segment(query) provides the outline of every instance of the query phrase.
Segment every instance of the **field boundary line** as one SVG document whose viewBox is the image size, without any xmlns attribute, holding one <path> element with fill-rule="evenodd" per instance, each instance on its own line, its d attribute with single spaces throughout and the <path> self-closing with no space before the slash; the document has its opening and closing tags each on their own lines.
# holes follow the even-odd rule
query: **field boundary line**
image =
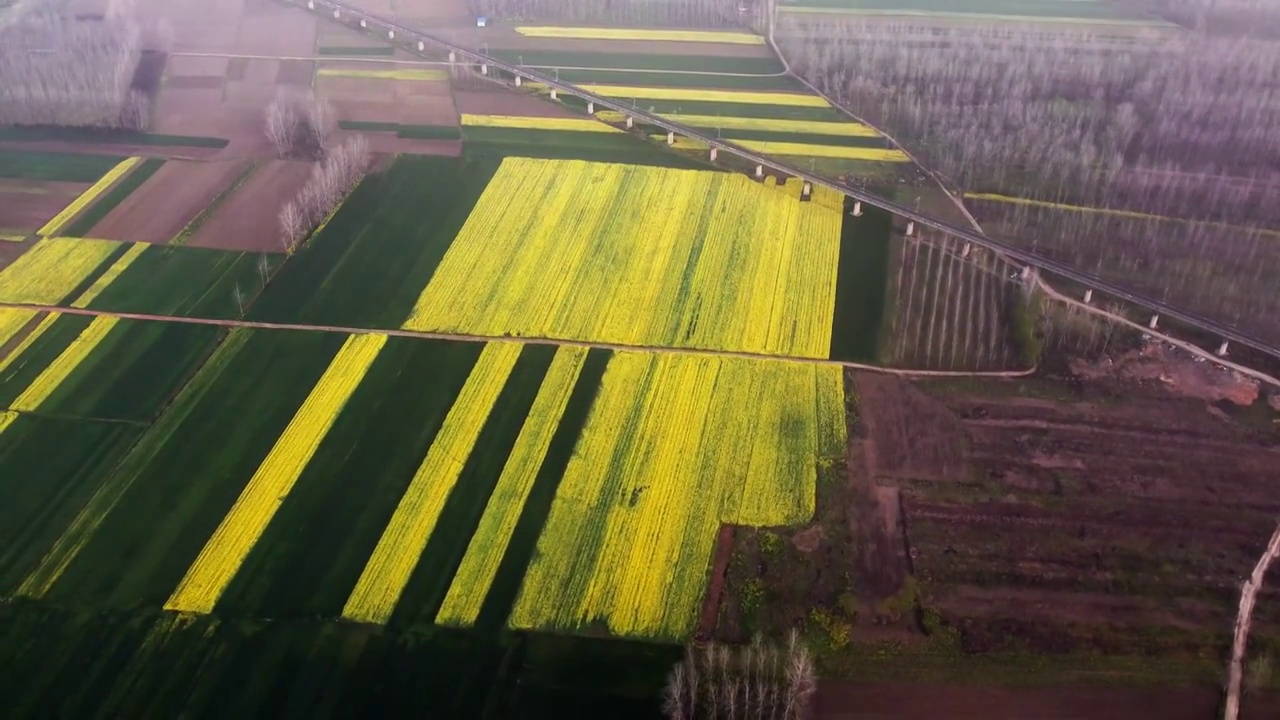
<svg viewBox="0 0 1280 720">
<path fill-rule="evenodd" d="M 834 366 L 906 377 L 936 377 L 1023 378 L 1034 374 L 1039 369 L 1000 371 L 959 371 L 919 370 L 878 366 L 821 358 L 774 355 L 738 351 L 635 345 L 537 337 L 510 337 L 409 330 L 401 328 L 375 328 L 191 317 L 56 306 L 0 302 L 0 309 L 4 307 L 76 315 L 115 317 L 119 319 L 193 324 L 250 329 L 308 331 L 350 334 L 378 334 L 397 337 L 475 342 L 504 342 L 606 349 L 625 352 L 644 352 L 662 354 L 706 355 Z"/>
<path fill-rule="evenodd" d="M 1174 345 L 1196 356 L 1207 359 L 1274 387 L 1280 387 L 1280 380 L 1263 372 L 1230 361 L 1192 343 L 1175 338 L 1123 316 L 1064 295 L 1043 279 L 1038 269 L 1033 275 L 1032 283 L 1044 291 L 1048 299 L 1085 310 L 1094 315 L 1104 317 Z M 891 135 L 881 128 L 871 124 L 821 92 L 806 79 L 797 74 L 793 74 L 803 85 L 829 102 L 831 106 L 856 121 L 860 122 L 877 131 L 894 146 L 906 154 L 913 164 L 927 174 L 960 211 L 976 231 L 985 234 L 980 224 L 960 199 L 940 180 L 935 172 L 921 163 L 900 143 Z M 790 73 L 790 64 L 774 40 L 772 22 L 767 35 L 769 46 Z M 1008 266 L 1014 266 L 997 252 L 990 251 Z M 1034 368 L 1025 375 L 1035 373 Z"/>
</svg>

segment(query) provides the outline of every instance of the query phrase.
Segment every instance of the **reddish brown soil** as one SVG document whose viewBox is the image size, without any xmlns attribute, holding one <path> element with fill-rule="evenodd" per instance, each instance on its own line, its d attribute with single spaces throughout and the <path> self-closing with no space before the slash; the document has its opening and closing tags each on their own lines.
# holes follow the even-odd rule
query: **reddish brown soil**
<svg viewBox="0 0 1280 720">
<path fill-rule="evenodd" d="M 171 161 L 162 166 L 152 177 L 90 230 L 93 237 L 135 242 L 168 243 L 225 188 L 234 180 L 247 165 L 247 161 L 232 160 L 203 162 Z"/>
<path fill-rule="evenodd" d="M 1010 688 L 924 684 L 885 684 L 821 683 L 814 700 L 814 717 L 835 719 L 958 720 L 1202 720 L 1216 716 L 1220 695 L 1212 689 L 1044 688 Z M 1280 698 L 1274 694 L 1246 699 L 1241 717 L 1272 719 L 1279 717 L 1274 710 Z"/>
<path fill-rule="evenodd" d="M 0 234 L 24 234 L 33 233 L 73 201 L 88 185 L 83 183 L 23 181 L 0 179 Z"/>
<path fill-rule="evenodd" d="M 716 542 L 711 572 L 701 609 L 696 637 L 700 639 L 709 639 L 715 631 L 719 616 L 721 596 L 726 582 L 729 563 L 732 557 L 734 544 L 734 526 L 725 524 L 721 526 Z"/>
<path fill-rule="evenodd" d="M 30 241 L 21 243 L 7 242 L 0 242 L 0 270 L 6 267 L 25 251 L 32 244 Z"/>
<path fill-rule="evenodd" d="M 856 373 L 851 376 L 861 410 L 861 416 L 870 440 L 869 455 L 869 470 L 874 478 L 960 479 L 964 477 L 965 457 L 963 438 L 959 423 L 946 407 L 895 376 L 871 373 Z"/>
<path fill-rule="evenodd" d="M 311 171 L 312 164 L 301 161 L 272 160 L 262 164 L 247 181 L 232 193 L 189 240 L 187 245 L 233 250 L 272 252 L 280 251 L 277 213 L 282 206 L 296 195 Z"/>
<path fill-rule="evenodd" d="M 1152 341 L 1142 347 L 1114 357 L 1106 357 L 1096 363 L 1078 359 L 1070 364 L 1074 375 L 1085 378 L 1113 377 L 1141 381 L 1159 381 L 1171 387 L 1179 395 L 1211 401 L 1228 400 L 1243 407 L 1251 404 L 1259 397 L 1260 389 L 1258 381 L 1211 362 L 1195 362 L 1189 354 L 1174 347 L 1158 341 Z"/>
</svg>

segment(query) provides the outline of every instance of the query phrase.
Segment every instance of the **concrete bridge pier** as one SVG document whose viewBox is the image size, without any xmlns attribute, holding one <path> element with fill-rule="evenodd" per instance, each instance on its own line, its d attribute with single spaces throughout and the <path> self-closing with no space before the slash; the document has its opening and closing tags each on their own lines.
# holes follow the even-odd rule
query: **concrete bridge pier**
<svg viewBox="0 0 1280 720">
<path fill-rule="evenodd" d="M 811 182 L 806 180 L 802 183 L 801 201 L 807 201 L 811 200 L 813 187 Z"/>
<path fill-rule="evenodd" d="M 419 52 L 424 52 L 425 50 L 425 44 L 422 40 L 417 43 L 417 48 Z"/>
<path fill-rule="evenodd" d="M 1083 301 L 1086 305 L 1087 304 L 1091 303 L 1093 293 L 1093 289 L 1086 289 L 1084 294 Z"/>
<path fill-rule="evenodd" d="M 634 117 L 628 115 L 625 120 L 625 125 L 627 129 L 633 129 L 634 125 Z"/>
<path fill-rule="evenodd" d="M 1158 325 L 1159 318 L 1159 314 L 1154 314 L 1150 319 L 1148 325 L 1150 329 L 1156 329 Z"/>
<path fill-rule="evenodd" d="M 1228 351 L 1228 341 L 1224 341 L 1220 345 L 1216 352 L 1217 355 L 1221 357 L 1226 355 Z"/>
<path fill-rule="evenodd" d="M 307 8 L 310 10 L 314 10 L 315 9 L 315 5 L 314 0 L 308 0 L 307 4 Z"/>
<path fill-rule="evenodd" d="M 395 38 L 395 34 L 394 30 L 388 30 L 388 39 L 390 40 L 394 40 Z"/>
<path fill-rule="evenodd" d="M 717 147 L 712 146 L 710 149 L 710 161 L 715 162 L 717 158 L 718 151 Z"/>
<path fill-rule="evenodd" d="M 863 213 L 862 212 L 862 205 L 861 201 L 855 201 L 853 210 L 852 215 L 855 217 L 861 217 Z"/>
<path fill-rule="evenodd" d="M 333 17 L 336 19 L 340 19 L 340 13 L 339 9 L 335 8 L 333 11 Z"/>
<path fill-rule="evenodd" d="M 517 88 L 521 87 L 522 85 L 522 77 L 518 75 L 516 75 L 514 79 L 514 83 Z"/>
<path fill-rule="evenodd" d="M 764 170 L 763 165 L 757 164 L 754 175 L 754 179 L 759 180 L 763 180 L 764 174 Z"/>
<path fill-rule="evenodd" d="M 551 88 L 550 91 L 550 99 L 554 101 L 558 99 L 557 91 L 555 88 Z"/>
<path fill-rule="evenodd" d="M 448 54 L 448 59 L 450 63 L 456 62 L 456 55 L 454 51 L 450 50 Z M 424 49 L 424 43 L 419 41 L 419 48 L 420 50 Z"/>
<path fill-rule="evenodd" d="M 367 22 L 366 20 L 362 18 L 359 22 L 361 28 L 363 29 L 367 29 Z"/>
<path fill-rule="evenodd" d="M 965 243 L 962 252 L 962 258 L 968 258 L 972 250 L 972 243 Z"/>
<path fill-rule="evenodd" d="M 488 75 L 488 65 L 486 64 L 481 64 L 481 73 L 484 77 Z"/>
<path fill-rule="evenodd" d="M 675 132 L 668 132 L 667 137 L 667 141 L 668 145 L 674 145 L 675 141 Z"/>
<path fill-rule="evenodd" d="M 914 232 L 914 222 L 909 220 L 906 227 L 905 236 L 909 237 L 913 236 Z"/>
</svg>

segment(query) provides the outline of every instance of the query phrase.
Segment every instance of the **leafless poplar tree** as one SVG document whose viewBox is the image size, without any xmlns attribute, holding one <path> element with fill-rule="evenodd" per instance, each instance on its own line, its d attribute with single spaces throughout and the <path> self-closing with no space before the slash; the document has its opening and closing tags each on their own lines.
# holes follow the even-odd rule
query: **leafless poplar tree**
<svg viewBox="0 0 1280 720">
<path fill-rule="evenodd" d="M 281 92 L 268 107 L 265 114 L 265 132 L 278 157 L 318 160 L 325 156 L 336 123 L 329 105 L 312 93 L 291 93 Z"/>
<path fill-rule="evenodd" d="M 814 669 L 811 656 L 797 634 L 792 633 L 784 651 L 757 638 L 749 645 L 734 649 L 709 643 L 698 650 L 688 649 L 684 660 L 672 670 L 664 694 L 664 710 L 671 719 L 715 718 L 776 718 L 791 720 L 803 717 L 814 690 Z"/>
<path fill-rule="evenodd" d="M 310 177 L 295 199 L 281 208 L 278 218 L 281 232 L 281 243 L 286 252 L 292 252 L 316 227 L 320 225 L 359 183 L 367 169 L 370 157 L 368 141 L 362 136 L 355 136 L 329 153 L 324 160 L 314 166 Z"/>
</svg>

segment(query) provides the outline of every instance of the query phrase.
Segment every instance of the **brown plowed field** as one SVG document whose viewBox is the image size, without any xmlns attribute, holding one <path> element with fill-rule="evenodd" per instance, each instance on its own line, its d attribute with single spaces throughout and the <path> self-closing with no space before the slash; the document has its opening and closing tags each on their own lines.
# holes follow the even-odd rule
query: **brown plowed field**
<svg viewBox="0 0 1280 720">
<path fill-rule="evenodd" d="M 81 183 L 0 179 L 0 234 L 32 234 L 73 201 L 89 185 Z"/>
<path fill-rule="evenodd" d="M 93 237 L 133 242 L 168 243 L 246 168 L 247 161 L 218 161 L 200 162 L 173 160 L 164 164 L 157 172 L 90 230 Z"/>
<path fill-rule="evenodd" d="M 510 115 L 530 117 L 584 117 L 579 113 L 575 113 L 562 106 L 536 96 L 507 90 L 456 90 L 454 94 L 454 102 L 460 114 L 477 114 Z"/>
<path fill-rule="evenodd" d="M 312 164 L 302 161 L 273 160 L 265 162 L 238 188 L 225 201 L 189 240 L 187 244 L 191 246 L 247 251 L 280 252 L 277 212 L 280 208 L 297 194 L 311 172 Z"/>
<path fill-rule="evenodd" d="M 927 402 L 887 382 L 859 385 L 861 408 L 877 457 L 910 459 L 878 466 L 881 478 L 896 478 L 903 488 L 903 518 L 916 577 L 921 582 L 924 604 L 960 631 L 966 651 L 1097 652 L 1122 654 L 1217 653 L 1228 640 L 1241 580 L 1251 571 L 1280 514 L 1280 448 L 1198 401 L 1145 393 L 1121 402 L 1060 402 L 1043 399 L 942 394 Z M 1259 603 L 1254 635 L 1280 641 L 1280 571 L 1271 573 Z M 968 467 L 957 475 L 934 472 L 938 447 L 955 448 L 958 428 Z"/>
</svg>

